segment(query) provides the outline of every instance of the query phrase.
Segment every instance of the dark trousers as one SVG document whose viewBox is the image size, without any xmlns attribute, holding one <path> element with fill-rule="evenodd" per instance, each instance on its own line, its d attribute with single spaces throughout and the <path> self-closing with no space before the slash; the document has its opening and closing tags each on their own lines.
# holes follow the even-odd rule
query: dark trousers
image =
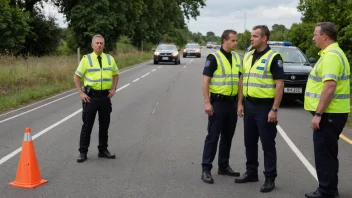
<svg viewBox="0 0 352 198">
<path fill-rule="evenodd" d="M 84 153 L 88 153 L 88 148 L 90 144 L 90 140 L 91 134 L 95 119 L 96 113 L 98 111 L 99 121 L 99 141 L 98 150 L 101 151 L 106 150 L 108 146 L 108 130 L 110 122 L 110 116 L 112 109 L 111 99 L 106 96 L 97 97 L 95 96 L 91 96 L 90 103 L 83 103 L 83 112 L 82 114 L 83 124 L 80 136 L 80 146 L 79 151 Z"/>
<path fill-rule="evenodd" d="M 247 174 L 252 175 L 258 175 L 258 143 L 259 137 L 262 144 L 262 148 L 264 152 L 264 176 L 272 178 L 276 178 L 277 174 L 276 166 L 277 166 L 276 144 L 275 140 L 277 132 L 276 126 L 278 122 L 272 123 L 268 123 L 268 115 L 272 107 L 273 102 L 261 102 L 257 103 L 246 99 L 244 107 L 244 137 L 246 152 L 246 159 L 247 157 L 246 168 Z"/>
<path fill-rule="evenodd" d="M 237 121 L 237 101 L 228 101 L 220 100 L 222 101 L 213 100 L 211 102 L 214 110 L 214 114 L 212 116 L 208 116 L 208 135 L 206 136 L 203 153 L 202 165 L 203 171 L 211 171 L 212 167 L 212 163 L 215 157 L 217 151 L 217 147 L 220 135 L 221 135 L 220 140 L 219 151 L 218 164 L 220 168 L 226 168 L 229 164 L 229 158 L 232 140 L 235 132 Z"/>
<path fill-rule="evenodd" d="M 324 113 L 322 116 L 321 121 L 319 125 L 320 129 L 313 131 L 313 135 L 314 149 L 316 169 L 319 183 L 319 191 L 332 197 L 337 190 L 338 182 L 338 172 L 339 168 L 338 151 L 338 143 L 339 137 L 347 121 L 348 115 L 347 113 L 335 114 Z"/>
</svg>

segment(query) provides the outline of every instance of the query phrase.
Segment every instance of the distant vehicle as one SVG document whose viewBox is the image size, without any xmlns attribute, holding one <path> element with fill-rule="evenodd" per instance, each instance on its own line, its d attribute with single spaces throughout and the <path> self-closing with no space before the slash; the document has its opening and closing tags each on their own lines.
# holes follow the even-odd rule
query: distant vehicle
<svg viewBox="0 0 352 198">
<path fill-rule="evenodd" d="M 206 44 L 206 48 L 213 48 L 213 42 L 208 41 Z"/>
<path fill-rule="evenodd" d="M 309 75 L 312 69 L 312 64 L 316 60 L 312 57 L 308 59 L 302 51 L 297 47 L 293 46 L 291 42 L 283 41 L 268 41 L 268 44 L 272 50 L 279 52 L 283 57 L 284 81 L 284 99 L 288 99 L 293 100 L 298 99 L 304 102 L 304 96 L 305 90 Z M 251 51 L 253 46 L 249 46 L 246 51 Z"/>
<path fill-rule="evenodd" d="M 201 47 L 197 44 L 187 44 L 185 48 L 184 47 L 183 56 L 184 58 L 188 56 L 195 56 L 199 58 L 201 57 Z"/>
<path fill-rule="evenodd" d="M 214 47 L 212 48 L 216 49 L 220 49 L 221 47 L 221 45 L 214 45 Z"/>
<path fill-rule="evenodd" d="M 154 53 L 154 64 L 158 64 L 160 62 L 173 62 L 176 64 L 181 64 L 180 60 L 180 56 L 179 49 L 177 49 L 176 45 L 172 44 L 161 44 L 155 49 L 153 49 Z"/>
</svg>

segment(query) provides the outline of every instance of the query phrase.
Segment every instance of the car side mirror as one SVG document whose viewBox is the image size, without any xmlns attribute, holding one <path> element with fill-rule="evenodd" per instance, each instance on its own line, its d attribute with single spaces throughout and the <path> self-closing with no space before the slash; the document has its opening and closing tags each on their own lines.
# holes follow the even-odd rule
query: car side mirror
<svg viewBox="0 0 352 198">
<path fill-rule="evenodd" d="M 315 63 L 316 61 L 314 57 L 310 57 L 309 60 L 310 63 Z"/>
<path fill-rule="evenodd" d="M 152 51 L 155 51 L 155 48 L 152 48 Z"/>
</svg>

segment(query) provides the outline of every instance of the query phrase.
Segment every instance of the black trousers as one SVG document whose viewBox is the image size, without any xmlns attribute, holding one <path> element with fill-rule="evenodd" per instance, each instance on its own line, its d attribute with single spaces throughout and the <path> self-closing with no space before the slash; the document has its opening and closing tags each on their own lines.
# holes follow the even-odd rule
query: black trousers
<svg viewBox="0 0 352 198">
<path fill-rule="evenodd" d="M 261 102 L 257 103 L 246 99 L 244 107 L 244 137 L 246 152 L 246 159 L 247 157 L 246 168 L 247 174 L 252 175 L 258 175 L 258 143 L 259 137 L 262 144 L 262 148 L 264 152 L 264 173 L 265 177 L 276 178 L 277 174 L 276 166 L 277 166 L 276 144 L 275 140 L 277 132 L 276 126 L 278 122 L 270 123 L 268 121 L 268 115 L 272 107 L 273 102 Z"/>
<path fill-rule="evenodd" d="M 322 116 L 321 121 L 319 125 L 320 129 L 313 131 L 314 152 L 315 158 L 316 169 L 319 183 L 319 191 L 327 195 L 333 196 L 337 190 L 338 182 L 338 172 L 339 168 L 338 151 L 338 143 L 339 137 L 347 121 L 348 115 L 347 113 L 339 113 L 334 114 L 330 113 L 324 113 Z"/>
<path fill-rule="evenodd" d="M 80 139 L 80 146 L 79 151 L 84 153 L 88 153 L 88 148 L 90 144 L 90 140 L 91 134 L 95 119 L 96 114 L 98 111 L 99 121 L 99 141 L 98 150 L 101 151 L 106 150 L 108 146 L 108 130 L 110 123 L 110 116 L 112 109 L 111 99 L 106 96 L 91 96 L 90 103 L 83 103 L 83 110 L 82 115 L 83 125 L 81 130 Z"/>
<path fill-rule="evenodd" d="M 203 171 L 211 171 L 212 167 L 212 163 L 216 155 L 218 142 L 220 137 L 218 164 L 220 168 L 226 168 L 229 164 L 229 159 L 231 146 L 233 137 L 235 132 L 237 121 L 237 101 L 212 100 L 211 102 L 214 110 L 213 116 L 208 116 L 208 125 L 207 129 L 209 134 L 206 136 L 203 153 L 202 166 Z"/>
</svg>

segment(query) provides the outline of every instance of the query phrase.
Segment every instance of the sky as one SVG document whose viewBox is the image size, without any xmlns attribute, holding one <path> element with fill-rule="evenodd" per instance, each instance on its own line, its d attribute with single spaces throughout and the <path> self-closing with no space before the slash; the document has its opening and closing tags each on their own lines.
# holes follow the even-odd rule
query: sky
<svg viewBox="0 0 352 198">
<path fill-rule="evenodd" d="M 220 36 L 225 29 L 233 29 L 240 33 L 245 31 L 243 29 L 251 30 L 256 25 L 267 25 L 270 30 L 273 24 L 281 24 L 286 26 L 286 28 L 290 28 L 293 23 L 300 23 L 301 14 L 297 10 L 297 5 L 299 4 L 299 0 L 230 0 L 206 0 L 206 4 L 207 6 L 200 10 L 200 16 L 197 17 L 197 20 L 193 20 L 187 21 L 188 28 L 192 32 L 200 32 L 204 35 L 210 31 L 214 32 L 216 36 Z"/>
<path fill-rule="evenodd" d="M 225 29 L 233 29 L 240 33 L 245 31 L 243 29 L 251 30 L 256 25 L 267 25 L 270 30 L 273 24 L 281 24 L 286 26 L 286 28 L 290 28 L 293 23 L 299 23 L 302 15 L 297 10 L 297 5 L 299 4 L 299 0 L 228 0 L 206 0 L 206 6 L 200 10 L 200 15 L 196 19 L 186 20 L 186 24 L 191 32 L 200 32 L 204 35 L 210 31 L 214 32 L 216 36 L 220 36 Z M 47 4 L 46 3 L 44 11 L 45 15 L 55 16 L 60 27 L 66 27 L 67 25 L 63 15 L 59 13 L 54 6 Z"/>
</svg>

